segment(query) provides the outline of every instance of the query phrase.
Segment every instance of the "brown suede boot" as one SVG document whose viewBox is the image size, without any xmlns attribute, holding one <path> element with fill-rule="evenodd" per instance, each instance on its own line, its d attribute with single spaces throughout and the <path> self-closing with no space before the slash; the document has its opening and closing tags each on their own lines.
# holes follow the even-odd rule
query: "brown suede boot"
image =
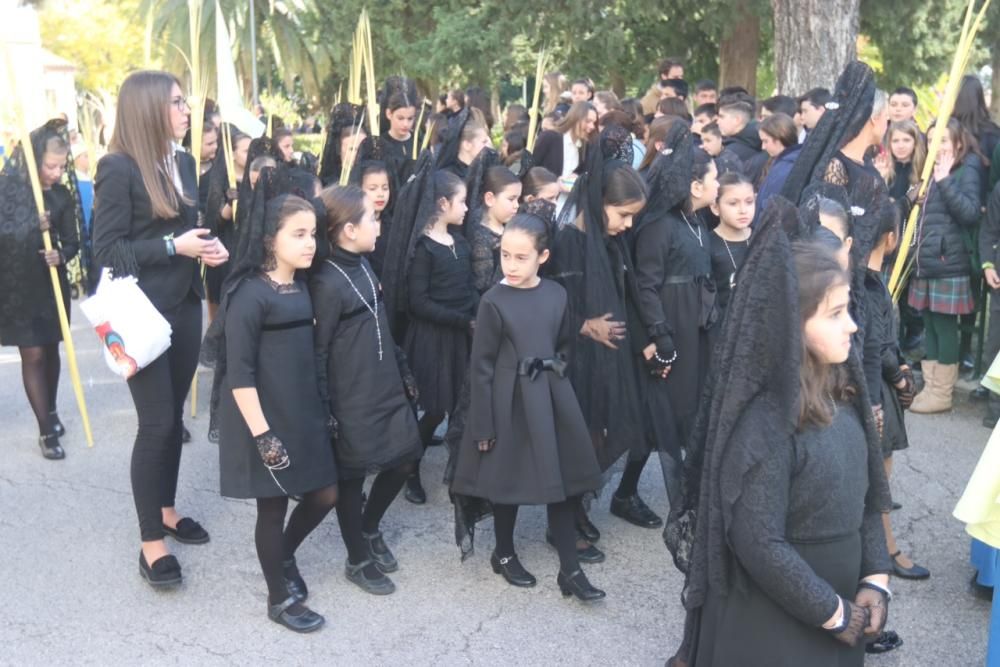
<svg viewBox="0 0 1000 667">
<path fill-rule="evenodd" d="M 954 386 L 958 378 L 959 364 L 945 364 L 935 363 L 933 374 L 933 383 L 931 391 L 925 400 L 918 405 L 916 397 L 910 411 L 921 414 L 930 414 L 951 411 L 953 404 L 953 394 Z"/>
</svg>

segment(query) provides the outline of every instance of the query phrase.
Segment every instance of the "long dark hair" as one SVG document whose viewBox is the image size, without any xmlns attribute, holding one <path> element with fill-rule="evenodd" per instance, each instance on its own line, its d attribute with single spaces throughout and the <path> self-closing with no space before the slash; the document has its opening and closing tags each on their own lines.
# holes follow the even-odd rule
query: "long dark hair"
<svg viewBox="0 0 1000 667">
<path fill-rule="evenodd" d="M 365 195 L 362 189 L 355 185 L 342 186 L 334 185 L 326 188 L 319 194 L 325 208 L 327 237 L 331 246 L 336 245 L 340 233 L 346 225 L 350 223 L 357 224 L 365 214 Z"/>
<path fill-rule="evenodd" d="M 853 397 L 855 390 L 849 385 L 846 369 L 841 365 L 835 366 L 821 362 L 807 347 L 805 334 L 801 335 L 802 361 L 800 368 L 799 430 L 812 426 L 828 426 L 832 421 L 835 408 L 830 399 L 844 401 Z M 832 288 L 850 284 L 850 275 L 842 269 L 832 252 L 824 246 L 813 242 L 797 242 L 792 245 L 798 281 L 798 295 L 800 320 L 803 330 L 808 320 L 813 317 Z"/>
<path fill-rule="evenodd" d="M 1000 136 L 1000 127 L 991 118 L 989 110 L 986 104 L 984 91 L 981 83 L 975 75 L 967 75 L 963 77 L 953 110 L 952 116 L 960 122 L 979 142 L 983 142 L 984 135 L 992 133 Z"/>
</svg>

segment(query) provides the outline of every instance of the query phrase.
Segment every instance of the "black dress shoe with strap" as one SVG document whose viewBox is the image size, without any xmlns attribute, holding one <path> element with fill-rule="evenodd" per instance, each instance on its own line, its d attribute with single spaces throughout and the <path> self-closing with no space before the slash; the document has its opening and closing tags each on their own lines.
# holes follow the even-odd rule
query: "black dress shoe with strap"
<svg viewBox="0 0 1000 667">
<path fill-rule="evenodd" d="M 381 530 L 374 533 L 361 533 L 368 547 L 370 556 L 379 570 L 384 574 L 392 573 L 399 569 L 398 561 L 385 543 Z"/>
<path fill-rule="evenodd" d="M 535 586 L 537 582 L 536 578 L 523 567 L 516 554 L 509 556 L 501 557 L 494 551 L 491 556 L 491 566 L 494 572 L 502 575 L 505 580 L 511 585 L 526 588 Z"/>
<path fill-rule="evenodd" d="M 156 589 L 179 585 L 182 581 L 181 567 L 175 556 L 169 554 L 158 558 L 150 567 L 145 558 L 144 553 L 140 550 L 139 567 L 140 575 L 151 586 Z"/>
<path fill-rule="evenodd" d="M 171 528 L 164 524 L 163 531 L 181 543 L 197 545 L 206 543 L 210 541 L 210 536 L 198 522 L 190 518 L 185 517 L 178 521 L 175 528 Z"/>
<path fill-rule="evenodd" d="M 574 596 L 578 599 L 584 602 L 590 602 L 602 599 L 606 597 L 605 592 L 592 586 L 582 571 L 579 569 L 567 575 L 560 571 L 557 577 L 557 583 L 564 597 Z"/>
<path fill-rule="evenodd" d="M 414 504 L 421 505 L 425 504 L 427 501 L 426 493 L 422 485 L 419 471 L 409 477 L 406 481 L 404 496 L 407 501 Z"/>
<path fill-rule="evenodd" d="M 40 449 L 44 458 L 51 460 L 60 460 L 65 458 L 65 452 L 60 443 L 56 433 L 49 434 L 40 436 L 39 443 Z"/>
<path fill-rule="evenodd" d="M 375 565 L 372 560 L 366 560 L 357 565 L 352 565 L 348 559 L 345 565 L 345 575 L 348 580 L 353 583 L 366 592 L 375 595 L 388 595 L 395 592 L 395 586 L 391 579 L 386 576 L 375 566 L 373 568 L 374 573 L 378 576 L 372 577 L 366 575 L 365 568 L 370 565 Z"/>
<path fill-rule="evenodd" d="M 577 557 L 580 563 L 593 564 L 604 562 L 606 559 L 604 552 L 586 540 L 580 535 L 576 545 Z M 553 548 L 558 550 L 555 544 L 550 532 L 546 531 L 546 542 Z"/>
<path fill-rule="evenodd" d="M 297 633 L 308 633 L 319 629 L 325 622 L 324 617 L 305 606 L 294 596 L 290 596 L 281 603 L 274 605 L 268 605 L 268 617 L 273 621 Z M 301 609 L 294 613 L 290 608 L 296 605 Z"/>
<path fill-rule="evenodd" d="M 582 535 L 585 540 L 593 544 L 599 541 L 601 537 L 601 533 L 593 523 L 586 516 L 576 518 L 576 525 L 577 531 Z"/>
<path fill-rule="evenodd" d="M 652 529 L 662 527 L 663 523 L 661 517 L 651 510 L 637 493 L 625 498 L 620 498 L 616 495 L 611 496 L 610 513 L 632 524 L 639 527 Z"/>
<path fill-rule="evenodd" d="M 283 570 L 283 574 L 289 595 L 294 597 L 300 602 L 305 602 L 308 597 L 308 589 L 304 580 L 298 571 L 295 557 L 282 562 Z"/>
<path fill-rule="evenodd" d="M 66 430 L 59 417 L 57 411 L 54 410 L 49 412 L 49 422 L 53 433 L 54 433 L 59 437 L 65 436 Z"/>
</svg>

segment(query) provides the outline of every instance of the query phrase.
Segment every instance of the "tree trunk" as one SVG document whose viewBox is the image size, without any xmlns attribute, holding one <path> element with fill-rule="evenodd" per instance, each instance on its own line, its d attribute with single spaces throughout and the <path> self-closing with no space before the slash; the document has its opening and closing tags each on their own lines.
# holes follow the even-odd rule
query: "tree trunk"
<svg viewBox="0 0 1000 667">
<path fill-rule="evenodd" d="M 795 96 L 820 86 L 832 89 L 837 79 L 847 64 L 856 59 L 860 0 L 771 0 L 774 19 L 775 74 L 779 93 Z"/>
<path fill-rule="evenodd" d="M 749 6 L 749 0 L 737 0 L 734 4 L 734 20 L 729 31 L 721 40 L 719 50 L 720 73 L 719 89 L 731 86 L 742 86 L 752 95 L 756 96 L 756 76 L 760 45 L 760 18 Z"/>
<path fill-rule="evenodd" d="M 624 78 L 620 72 L 616 70 L 615 72 L 612 72 L 610 76 L 611 90 L 620 98 L 624 97 L 625 95 L 626 84 Z"/>
</svg>

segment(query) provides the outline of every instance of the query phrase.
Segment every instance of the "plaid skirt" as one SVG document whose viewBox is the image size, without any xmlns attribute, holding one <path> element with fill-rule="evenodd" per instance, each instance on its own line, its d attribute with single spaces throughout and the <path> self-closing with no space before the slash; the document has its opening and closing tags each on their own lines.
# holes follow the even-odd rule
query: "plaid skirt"
<svg viewBox="0 0 1000 667">
<path fill-rule="evenodd" d="M 969 276 L 959 277 L 928 279 L 915 278 L 910 281 L 908 302 L 910 306 L 918 310 L 929 310 L 934 313 L 957 315 L 965 315 L 975 311 L 975 302 L 971 290 Z"/>
</svg>

